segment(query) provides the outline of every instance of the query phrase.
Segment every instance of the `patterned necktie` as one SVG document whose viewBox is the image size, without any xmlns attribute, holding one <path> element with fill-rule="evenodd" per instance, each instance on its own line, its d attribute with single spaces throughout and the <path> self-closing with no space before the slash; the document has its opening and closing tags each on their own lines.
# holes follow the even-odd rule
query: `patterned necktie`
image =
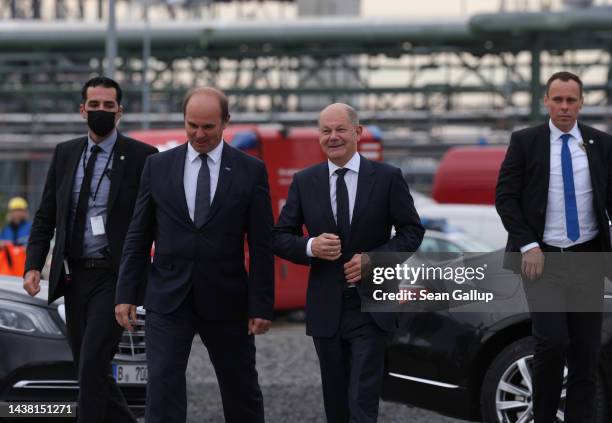
<svg viewBox="0 0 612 423">
<path fill-rule="evenodd" d="M 208 154 L 200 154 L 201 166 L 198 175 L 197 182 L 194 217 L 194 223 L 196 227 L 200 228 L 206 220 L 210 209 L 210 174 L 207 162 Z"/>
<path fill-rule="evenodd" d="M 348 190 L 344 178 L 349 169 L 345 168 L 340 168 L 335 171 L 337 176 L 336 183 L 336 210 L 337 214 L 336 217 L 338 230 L 341 240 L 343 253 L 347 251 L 349 235 L 350 235 L 350 214 Z"/>
<path fill-rule="evenodd" d="M 580 237 L 580 233 L 577 208 L 574 182 L 572 161 L 570 149 L 568 143 L 569 139 L 573 136 L 569 134 L 564 134 L 560 137 L 563 143 L 561 153 L 561 158 L 563 181 L 564 194 L 565 212 L 566 226 L 567 236 L 570 240 L 575 241 Z"/>
<path fill-rule="evenodd" d="M 102 149 L 98 145 L 94 145 L 91 149 L 91 154 L 87 162 L 79 194 L 71 240 L 70 241 L 68 254 L 71 259 L 78 259 L 82 256 L 83 251 L 85 228 L 85 224 L 88 207 L 88 203 L 91 192 L 91 185 L 96 159 L 98 154 Z"/>
</svg>

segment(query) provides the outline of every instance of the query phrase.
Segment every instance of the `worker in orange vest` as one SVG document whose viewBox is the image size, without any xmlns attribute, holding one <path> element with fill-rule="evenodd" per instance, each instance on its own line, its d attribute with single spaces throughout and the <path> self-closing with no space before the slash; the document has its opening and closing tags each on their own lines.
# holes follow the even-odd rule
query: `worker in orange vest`
<svg viewBox="0 0 612 423">
<path fill-rule="evenodd" d="M 12 197 L 8 203 L 7 216 L 8 223 L 7 224 L 0 233 L 0 240 L 9 242 L 15 245 L 26 245 L 30 234 L 32 224 L 29 218 L 27 201 L 21 197 Z"/>
<path fill-rule="evenodd" d="M 25 244 L 27 244 L 31 229 L 31 222 L 28 217 L 28 204 L 26 200 L 21 197 L 12 197 L 8 203 L 7 216 L 8 223 L 0 233 L 0 274 L 19 276 L 23 276 L 25 261 Z"/>
</svg>

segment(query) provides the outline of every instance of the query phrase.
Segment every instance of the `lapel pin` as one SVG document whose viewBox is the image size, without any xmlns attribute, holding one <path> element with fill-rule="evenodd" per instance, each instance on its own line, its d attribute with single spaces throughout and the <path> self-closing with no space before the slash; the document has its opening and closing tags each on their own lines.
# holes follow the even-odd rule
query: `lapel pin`
<svg viewBox="0 0 612 423">
<path fill-rule="evenodd" d="M 588 142 L 589 144 L 593 144 L 594 142 L 591 138 Z"/>
<path fill-rule="evenodd" d="M 231 168 L 229 167 L 225 167 L 223 168 L 227 171 L 231 171 Z"/>
<path fill-rule="evenodd" d="M 122 154 L 120 157 L 120 160 L 124 160 L 125 158 L 124 154 L 123 156 Z"/>
</svg>

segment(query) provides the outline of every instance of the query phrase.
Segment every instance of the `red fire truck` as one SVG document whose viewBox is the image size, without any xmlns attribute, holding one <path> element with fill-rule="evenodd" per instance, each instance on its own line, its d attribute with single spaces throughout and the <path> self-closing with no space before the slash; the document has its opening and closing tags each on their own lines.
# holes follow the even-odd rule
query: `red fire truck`
<svg viewBox="0 0 612 423">
<path fill-rule="evenodd" d="M 286 200 L 294 173 L 306 167 L 325 160 L 318 142 L 318 131 L 316 127 L 285 129 L 277 125 L 231 125 L 224 132 L 224 140 L 233 146 L 261 159 L 265 162 L 268 172 L 273 213 L 276 220 Z M 302 309 L 305 304 L 308 271 L 308 267 L 296 265 L 280 258 L 275 258 L 275 310 Z M 184 143 L 186 139 L 184 129 L 166 129 L 160 130 L 132 131 L 129 135 L 157 147 L 162 151 Z M 380 133 L 376 127 L 366 127 L 358 145 L 359 152 L 365 157 L 372 160 L 382 160 L 382 148 Z"/>
<path fill-rule="evenodd" d="M 506 146 L 472 146 L 470 147 L 455 147 L 448 150 L 441 160 L 433 182 L 432 198 L 440 203 L 469 204 L 476 204 L 493 205 L 495 201 L 495 191 L 498 175 L 506 150 Z"/>
</svg>

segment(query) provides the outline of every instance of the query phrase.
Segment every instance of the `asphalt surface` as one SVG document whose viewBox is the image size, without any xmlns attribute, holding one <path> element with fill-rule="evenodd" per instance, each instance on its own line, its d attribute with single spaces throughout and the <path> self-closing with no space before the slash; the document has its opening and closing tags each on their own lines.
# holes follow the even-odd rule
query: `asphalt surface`
<svg viewBox="0 0 612 423">
<path fill-rule="evenodd" d="M 304 423 L 325 422 L 318 362 L 311 338 L 304 335 L 304 324 L 281 321 L 275 321 L 270 333 L 256 337 L 257 353 L 257 367 L 264 398 L 266 423 Z M 188 423 L 224 422 L 220 396 L 215 375 L 205 348 L 197 335 L 193 345 L 187 372 L 188 408 Z M 381 401 L 379 415 L 379 423 L 409 422 L 414 423 L 464 423 L 464 420 L 451 419 L 435 413 L 398 404 Z"/>
</svg>

